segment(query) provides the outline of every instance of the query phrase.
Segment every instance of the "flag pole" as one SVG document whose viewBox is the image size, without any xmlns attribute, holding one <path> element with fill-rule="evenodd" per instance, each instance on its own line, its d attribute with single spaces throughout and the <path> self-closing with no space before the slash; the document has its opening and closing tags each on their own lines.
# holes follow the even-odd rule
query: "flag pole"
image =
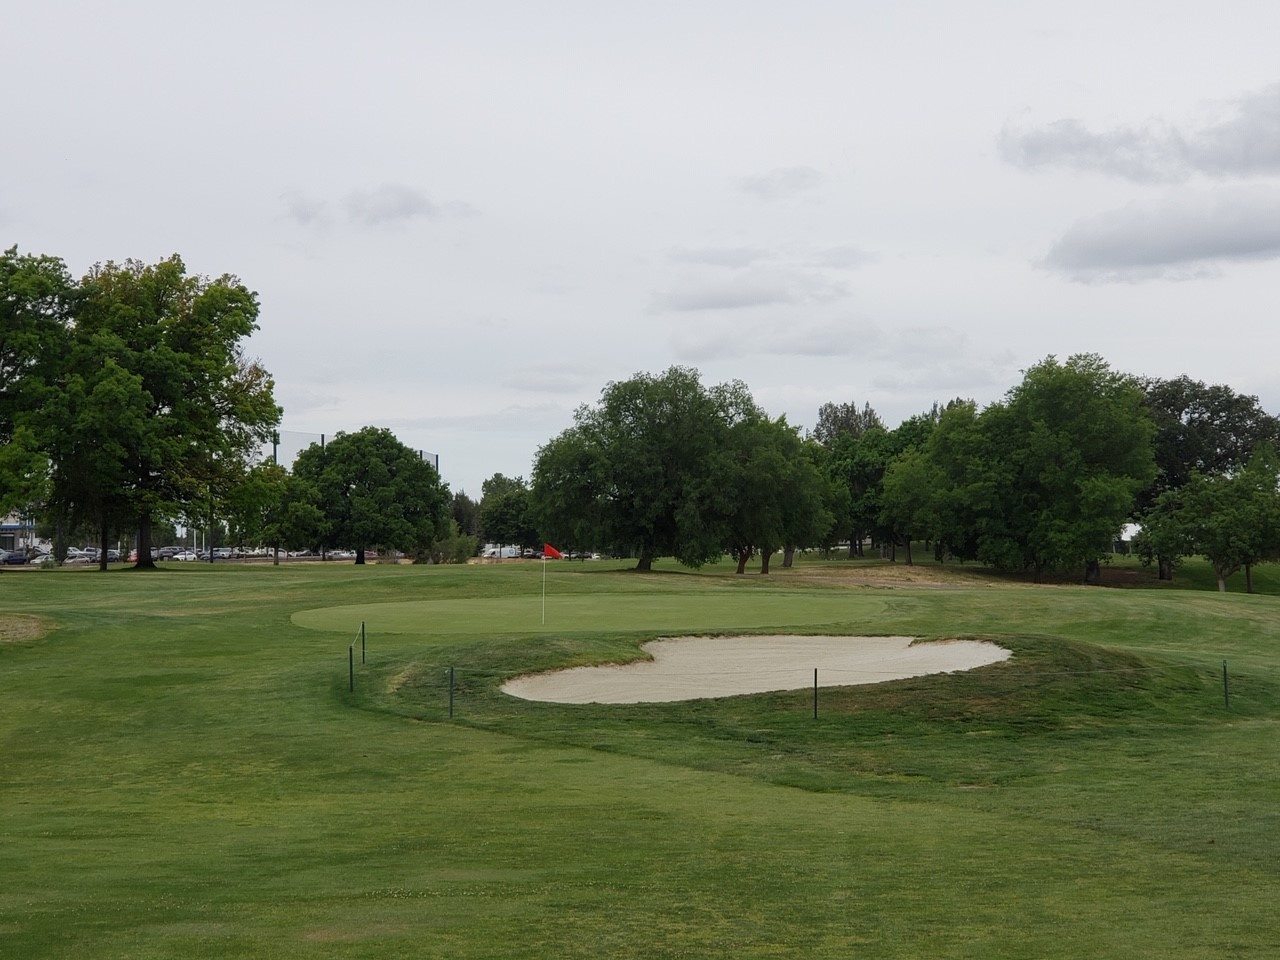
<svg viewBox="0 0 1280 960">
<path fill-rule="evenodd" d="M 541 623 L 545 626 L 545 612 L 546 590 L 546 558 L 545 551 L 542 560 L 542 570 L 543 574 L 542 581 L 542 612 Z"/>
</svg>

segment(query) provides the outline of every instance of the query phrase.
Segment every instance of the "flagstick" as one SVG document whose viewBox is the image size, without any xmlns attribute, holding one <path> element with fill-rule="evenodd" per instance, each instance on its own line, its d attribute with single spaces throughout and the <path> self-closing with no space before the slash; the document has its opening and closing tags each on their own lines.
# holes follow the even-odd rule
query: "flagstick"
<svg viewBox="0 0 1280 960">
<path fill-rule="evenodd" d="M 542 625 L 545 625 L 545 612 L 546 590 L 546 558 L 544 553 L 542 561 L 543 576 L 542 591 Z"/>
</svg>

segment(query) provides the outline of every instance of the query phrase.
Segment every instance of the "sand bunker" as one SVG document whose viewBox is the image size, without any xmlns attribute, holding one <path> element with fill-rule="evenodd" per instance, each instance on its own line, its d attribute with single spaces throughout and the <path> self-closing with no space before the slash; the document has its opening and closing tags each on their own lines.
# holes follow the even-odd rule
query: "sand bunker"
<svg viewBox="0 0 1280 960">
<path fill-rule="evenodd" d="M 956 640 L 918 643 L 907 637 L 745 636 L 660 639 L 642 647 L 654 659 L 630 664 L 578 668 L 517 678 L 502 686 L 503 692 L 522 699 L 564 703 L 617 703 L 666 702 L 813 687 L 816 668 L 820 687 L 868 684 L 923 675 L 970 669 L 1008 659 L 1010 652 L 992 643 Z"/>
</svg>

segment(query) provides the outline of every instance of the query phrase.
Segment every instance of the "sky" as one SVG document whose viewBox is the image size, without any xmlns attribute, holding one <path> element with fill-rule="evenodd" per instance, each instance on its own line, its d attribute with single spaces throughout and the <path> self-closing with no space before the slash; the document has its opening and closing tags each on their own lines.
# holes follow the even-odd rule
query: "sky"
<svg viewBox="0 0 1280 960">
<path fill-rule="evenodd" d="M 7 103 L 0 133 L 0 245 L 61 257 L 76 277 L 98 262 L 180 257 L 196 275 L 234 274 L 260 296 L 260 327 L 245 348 L 273 374 L 286 442 L 378 425 L 437 457 L 444 481 L 476 498 L 491 474 L 528 477 L 539 447 L 563 431 L 608 383 L 678 365 L 696 368 L 707 386 L 740 379 L 767 412 L 809 430 L 823 402 L 870 404 L 889 425 L 957 396 L 991 404 L 1043 358 L 1094 352 L 1125 373 L 1227 384 L 1280 414 L 1280 55 L 1280 5 L 1273 2 L 762 2 L 499 2 L 226 0 L 217 4 L 48 0 L 6 7 L 0 75 Z"/>
</svg>

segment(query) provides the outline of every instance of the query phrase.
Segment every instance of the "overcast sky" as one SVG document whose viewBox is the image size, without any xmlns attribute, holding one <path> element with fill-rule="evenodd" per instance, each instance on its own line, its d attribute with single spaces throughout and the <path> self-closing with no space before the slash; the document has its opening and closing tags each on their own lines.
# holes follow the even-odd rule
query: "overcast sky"
<svg viewBox="0 0 1280 960">
<path fill-rule="evenodd" d="M 193 274 L 236 274 L 261 297 L 261 328 L 248 347 L 274 375 L 286 435 L 388 426 L 409 445 L 438 453 L 444 480 L 476 497 L 491 473 L 529 476 L 533 456 L 612 380 L 688 364 L 709 384 L 742 379 L 765 410 L 808 428 L 824 401 L 870 403 L 890 425 L 956 395 L 991 403 L 1043 357 L 1093 351 L 1124 372 L 1226 383 L 1280 414 L 1280 4 L 1269 2 L 712 2 L 235 2 L 45 1 L 5 6 L 0 174 L 0 244 L 62 257 L 77 277 L 98 261 L 182 256 Z"/>
</svg>

